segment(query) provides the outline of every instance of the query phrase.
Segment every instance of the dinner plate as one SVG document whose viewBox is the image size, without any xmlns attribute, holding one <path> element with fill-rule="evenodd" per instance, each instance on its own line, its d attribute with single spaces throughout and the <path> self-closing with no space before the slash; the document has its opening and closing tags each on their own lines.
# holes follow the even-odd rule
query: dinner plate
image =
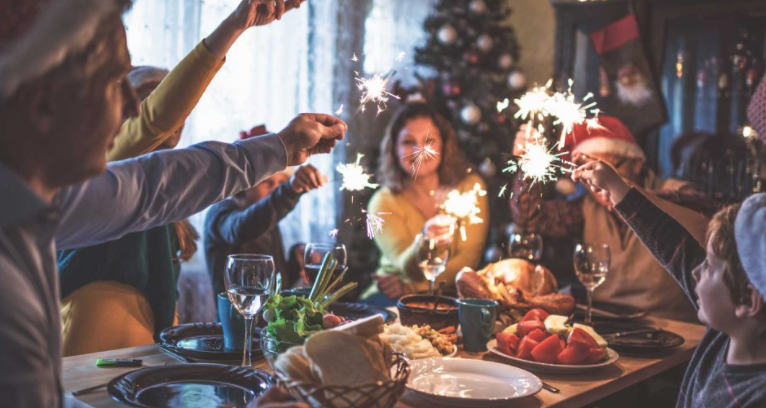
<svg viewBox="0 0 766 408">
<path fill-rule="evenodd" d="M 612 303 L 593 301 L 592 319 L 596 321 L 631 321 L 646 317 L 649 313 L 644 310 L 628 306 L 618 305 Z M 579 321 L 584 320 L 587 311 L 587 307 L 584 303 L 578 302 L 575 306 L 575 316 Z"/>
<path fill-rule="evenodd" d="M 492 406 L 509 401 L 534 395 L 543 387 L 540 379 L 531 373 L 516 367 L 489 361 L 454 358 L 434 358 L 410 361 L 411 373 L 407 384 L 408 388 L 420 396 L 433 402 L 451 405 L 458 405 L 475 407 L 484 406 Z"/>
<path fill-rule="evenodd" d="M 493 353 L 509 360 L 515 365 L 532 371 L 545 373 L 560 374 L 568 374 L 581 373 L 596 370 L 613 364 L 619 360 L 620 356 L 617 352 L 610 348 L 606 349 L 608 359 L 600 363 L 591 365 L 569 365 L 541 363 L 517 358 L 506 354 L 500 351 L 497 345 L 497 340 L 493 339 L 487 345 L 488 350 Z"/>
<path fill-rule="evenodd" d="M 176 354 L 188 359 L 199 361 L 237 363 L 242 362 L 243 350 L 225 350 L 224 345 L 222 328 L 220 323 L 191 323 L 171 327 L 164 330 L 160 333 L 162 349 L 170 354 Z M 255 360 L 264 357 L 260 347 L 260 330 L 256 328 L 253 335 L 251 358 Z"/>
<path fill-rule="evenodd" d="M 262 370 L 218 364 L 199 363 L 201 364 L 181 364 L 143 368 L 119 376 L 110 381 L 107 387 L 108 392 L 114 400 L 136 407 L 148 408 L 173 407 L 204 408 L 227 408 L 244 407 L 270 387 L 269 376 Z"/>
<path fill-rule="evenodd" d="M 686 341 L 683 337 L 675 333 L 664 330 L 648 333 L 638 333 L 634 335 L 630 335 L 618 337 L 612 337 L 611 334 L 621 332 L 631 332 L 643 329 L 650 329 L 654 327 L 643 325 L 637 325 L 629 323 L 607 322 L 596 322 L 594 327 L 609 343 L 610 347 L 624 354 L 649 354 L 659 352 L 682 345 Z"/>
</svg>

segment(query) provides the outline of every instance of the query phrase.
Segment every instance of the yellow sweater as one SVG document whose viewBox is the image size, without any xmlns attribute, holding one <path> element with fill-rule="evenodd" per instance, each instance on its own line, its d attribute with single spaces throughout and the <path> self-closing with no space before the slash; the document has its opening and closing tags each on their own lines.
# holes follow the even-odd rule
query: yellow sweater
<svg viewBox="0 0 766 408">
<path fill-rule="evenodd" d="M 153 344 L 154 321 L 147 298 L 133 287 L 112 281 L 97 281 L 82 287 L 62 300 L 63 344 L 64 357 L 126 347 Z M 200 42 L 166 77 L 142 103 L 137 117 L 124 121 L 113 148 L 107 154 L 109 161 L 122 160 L 151 152 L 159 146 L 183 124 L 224 62 L 216 58 Z"/>
<path fill-rule="evenodd" d="M 141 103 L 138 116 L 128 119 L 124 122 L 112 148 L 106 156 L 110 162 L 134 157 L 154 151 L 158 147 L 176 130 L 181 127 L 224 62 L 211 54 L 201 41 L 187 56 L 175 66 L 153 92 Z"/>
<path fill-rule="evenodd" d="M 408 283 L 414 292 L 427 292 L 428 284 L 417 265 L 415 237 L 421 232 L 427 219 L 423 213 L 403 194 L 394 194 L 390 189 L 383 187 L 372 196 L 368 209 L 369 213 L 393 213 L 385 216 L 384 230 L 375 235 L 374 241 L 382 252 L 377 274 L 395 274 Z M 457 231 L 453 241 L 452 250 L 445 271 L 437 278 L 437 282 L 445 281 L 448 288 L 454 288 L 456 275 L 465 265 L 476 269 L 481 259 L 488 229 L 489 215 L 488 198 L 479 196 L 480 217 L 486 222 L 466 226 L 467 240 L 463 242 Z M 476 175 L 469 175 L 455 188 L 461 191 L 470 191 L 477 182 L 486 189 L 483 179 Z M 364 295 L 368 296 L 378 291 L 374 286 Z"/>
</svg>

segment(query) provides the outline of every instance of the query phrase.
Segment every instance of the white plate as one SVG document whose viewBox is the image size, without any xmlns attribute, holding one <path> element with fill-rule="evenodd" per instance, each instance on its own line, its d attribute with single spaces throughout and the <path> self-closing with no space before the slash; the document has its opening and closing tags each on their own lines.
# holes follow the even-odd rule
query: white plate
<svg viewBox="0 0 766 408">
<path fill-rule="evenodd" d="M 497 346 L 497 340 L 493 339 L 486 345 L 490 352 L 510 360 L 515 365 L 533 371 L 538 372 L 558 374 L 567 374 L 587 372 L 611 365 L 618 361 L 620 357 L 618 353 L 610 348 L 605 349 L 608 358 L 600 363 L 592 365 L 569 365 L 541 363 L 517 358 L 501 352 Z"/>
<path fill-rule="evenodd" d="M 408 382 L 407 387 L 417 394 L 431 401 L 450 405 L 479 406 L 491 406 L 503 402 L 531 396 L 539 392 L 542 387 L 542 381 L 530 372 L 511 366 L 489 361 L 454 358 L 436 358 L 410 361 L 411 373 Z"/>
</svg>

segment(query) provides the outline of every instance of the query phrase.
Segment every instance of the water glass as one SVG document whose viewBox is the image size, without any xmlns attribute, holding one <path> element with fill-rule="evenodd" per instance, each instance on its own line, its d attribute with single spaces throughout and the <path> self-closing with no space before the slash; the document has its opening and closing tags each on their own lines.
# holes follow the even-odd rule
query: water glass
<svg viewBox="0 0 766 408">
<path fill-rule="evenodd" d="M 595 245 L 577 244 L 574 255 L 574 266 L 576 274 L 579 280 L 585 288 L 587 293 L 587 308 L 585 324 L 589 325 L 592 324 L 592 303 L 593 293 L 596 288 L 604 282 L 609 271 L 611 256 L 609 246 L 605 244 Z"/>
</svg>

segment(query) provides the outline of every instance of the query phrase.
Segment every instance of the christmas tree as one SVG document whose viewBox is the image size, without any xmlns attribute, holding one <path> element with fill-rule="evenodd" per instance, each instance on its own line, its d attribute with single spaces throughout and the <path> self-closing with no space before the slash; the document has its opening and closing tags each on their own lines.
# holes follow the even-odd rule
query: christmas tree
<svg viewBox="0 0 766 408">
<path fill-rule="evenodd" d="M 511 101 L 509 109 L 515 107 L 512 101 L 523 93 L 526 85 L 525 77 L 516 67 L 520 51 L 513 28 L 506 23 L 511 12 L 506 0 L 439 0 L 432 15 L 424 22 L 428 36 L 426 44 L 416 50 L 415 63 L 433 68 L 437 74 L 435 78 L 436 84 L 433 103 L 447 113 L 455 128 L 464 152 L 475 168 L 479 170 L 486 181 L 492 197 L 497 197 L 497 192 L 507 181 L 500 178 L 500 171 L 505 165 L 511 152 L 515 128 L 509 119 L 513 113 L 506 111 L 499 114 L 497 104 L 507 98 Z M 494 200 L 492 204 L 492 225 L 497 226 L 507 218 L 507 197 Z"/>
</svg>

